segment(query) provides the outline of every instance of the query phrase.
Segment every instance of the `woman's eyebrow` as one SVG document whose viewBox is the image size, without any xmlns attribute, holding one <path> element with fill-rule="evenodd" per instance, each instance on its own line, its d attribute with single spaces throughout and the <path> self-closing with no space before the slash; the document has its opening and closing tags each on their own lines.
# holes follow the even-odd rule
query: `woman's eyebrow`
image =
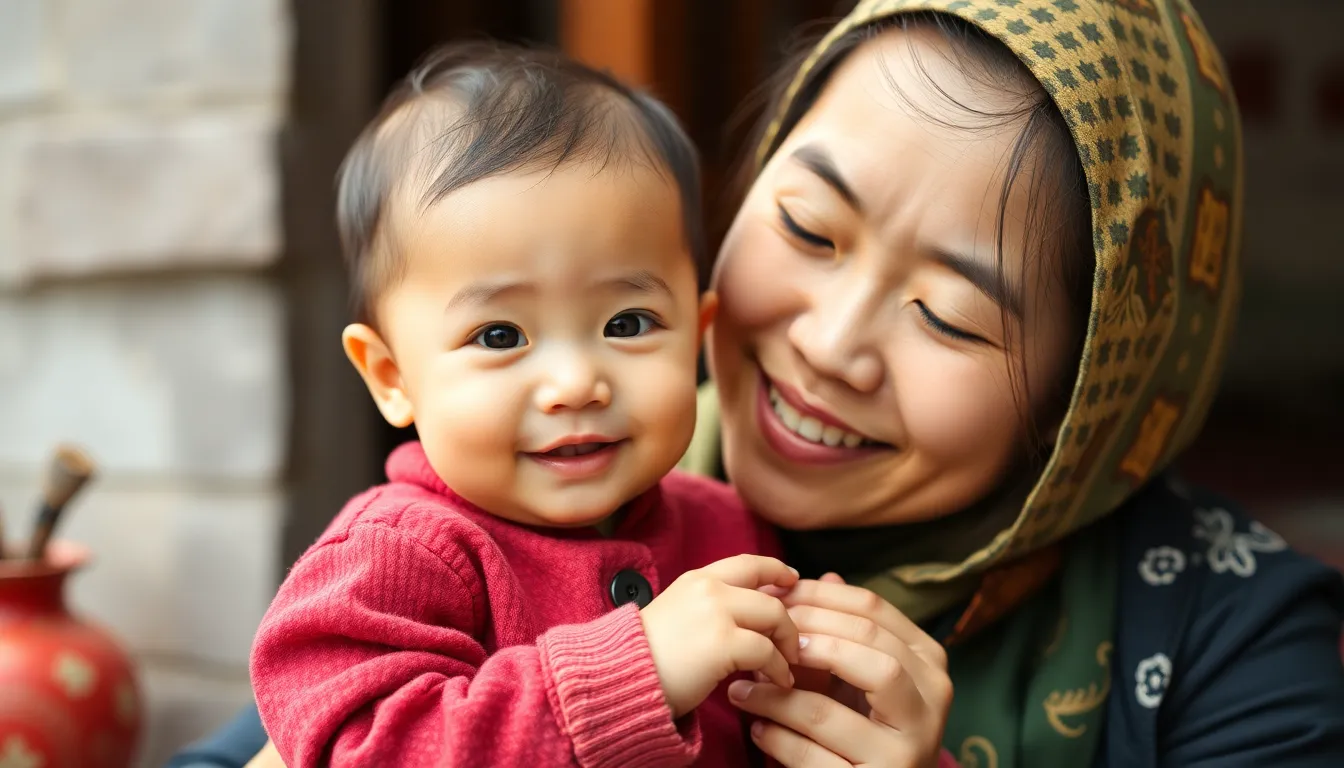
<svg viewBox="0 0 1344 768">
<path fill-rule="evenodd" d="M 994 302 L 1019 319 L 1023 319 L 1023 301 L 1016 285 L 1005 285 L 995 268 L 981 260 L 962 254 L 939 249 L 935 249 L 932 253 L 934 260 L 963 277 Z"/>
<path fill-rule="evenodd" d="M 825 149 L 814 144 L 801 146 L 791 154 L 791 159 L 811 171 L 832 188 L 858 213 L 862 210 L 857 196 L 840 173 L 830 155 Z"/>
</svg>

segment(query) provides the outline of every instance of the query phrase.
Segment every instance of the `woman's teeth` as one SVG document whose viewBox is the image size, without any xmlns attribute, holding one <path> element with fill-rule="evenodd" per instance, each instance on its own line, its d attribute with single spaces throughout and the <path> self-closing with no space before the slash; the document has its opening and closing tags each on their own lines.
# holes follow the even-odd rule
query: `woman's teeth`
<svg viewBox="0 0 1344 768">
<path fill-rule="evenodd" d="M 858 447 L 868 441 L 863 436 L 829 425 L 824 425 L 816 418 L 803 415 L 782 398 L 778 391 L 772 386 L 769 390 L 770 401 L 775 412 L 788 429 L 808 441 L 834 447 L 842 445 L 849 448 Z"/>
</svg>

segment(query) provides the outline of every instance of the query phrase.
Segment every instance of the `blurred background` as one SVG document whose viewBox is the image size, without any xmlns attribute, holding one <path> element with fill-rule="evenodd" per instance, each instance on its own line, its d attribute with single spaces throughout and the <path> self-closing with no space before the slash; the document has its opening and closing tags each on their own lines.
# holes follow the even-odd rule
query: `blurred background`
<svg viewBox="0 0 1344 768">
<path fill-rule="evenodd" d="M 805 25 L 843 13 L 853 2 L 801 0 L 0 0 L 0 503 L 9 531 L 27 532 L 38 502 L 41 469 L 60 440 L 86 446 L 102 473 L 70 511 L 61 535 L 90 545 L 96 561 L 71 583 L 74 609 L 108 626 L 136 656 L 146 697 L 142 763 L 159 766 L 172 750 L 223 722 L 249 699 L 246 665 L 251 635 L 285 569 L 353 493 L 379 480 L 387 451 L 406 436 L 384 426 L 339 349 L 347 296 L 332 220 L 334 172 L 342 154 L 391 84 L 437 41 L 478 35 L 551 44 L 651 88 L 679 113 L 704 153 L 712 232 L 718 237 L 731 203 L 725 192 L 752 118 L 751 97 Z M 1252 0 L 1194 0 L 1227 61 L 1243 113 L 1247 170 L 1242 320 L 1226 381 L 1204 437 L 1182 462 L 1190 477 L 1238 499 L 1294 544 L 1344 567 L 1344 476 L 1339 473 L 1344 412 L 1344 61 L 1344 1 Z"/>
</svg>

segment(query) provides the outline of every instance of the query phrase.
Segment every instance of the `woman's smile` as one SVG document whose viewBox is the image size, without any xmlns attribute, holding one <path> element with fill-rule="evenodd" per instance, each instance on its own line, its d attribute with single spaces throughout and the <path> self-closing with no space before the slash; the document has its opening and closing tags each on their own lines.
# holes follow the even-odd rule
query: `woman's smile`
<svg viewBox="0 0 1344 768">
<path fill-rule="evenodd" d="M 863 459 L 891 446 L 877 442 L 856 431 L 845 422 L 817 407 L 804 402 L 800 393 L 784 384 L 773 380 L 762 372 L 757 400 L 757 412 L 762 433 L 768 445 L 783 458 L 792 462 L 809 464 L 842 462 Z"/>
</svg>

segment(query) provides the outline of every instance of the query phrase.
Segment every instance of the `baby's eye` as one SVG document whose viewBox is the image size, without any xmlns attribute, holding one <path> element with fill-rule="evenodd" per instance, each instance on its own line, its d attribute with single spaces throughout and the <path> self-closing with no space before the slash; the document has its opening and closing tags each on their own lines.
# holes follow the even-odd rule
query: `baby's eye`
<svg viewBox="0 0 1344 768">
<path fill-rule="evenodd" d="M 493 324 L 483 329 L 472 339 L 473 343 L 489 349 L 502 350 L 521 347 L 526 345 L 527 341 L 521 330 L 514 326 L 505 324 Z"/>
<path fill-rule="evenodd" d="M 651 317 L 645 314 L 636 312 L 623 312 L 610 319 L 604 329 L 604 336 L 614 338 L 630 338 L 644 335 L 658 326 L 657 322 Z"/>
</svg>

